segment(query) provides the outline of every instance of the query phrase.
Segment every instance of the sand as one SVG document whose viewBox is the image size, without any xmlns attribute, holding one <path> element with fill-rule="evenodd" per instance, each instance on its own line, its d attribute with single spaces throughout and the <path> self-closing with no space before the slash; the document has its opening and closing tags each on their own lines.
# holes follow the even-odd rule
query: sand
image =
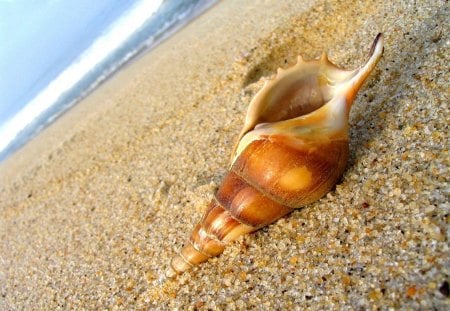
<svg viewBox="0 0 450 311">
<path fill-rule="evenodd" d="M 400 1 L 390 2 L 362 1 L 351 5 L 345 1 L 265 1 L 257 4 L 235 0 L 220 3 L 162 44 L 125 68 L 0 166 L 0 310 L 39 309 L 258 309 L 337 309 L 350 310 L 387 308 L 448 310 L 450 306 L 448 285 L 450 272 L 448 183 L 449 63 L 449 5 L 444 1 Z M 273 224 L 230 245 L 222 255 L 172 280 L 162 278 L 170 258 L 180 249 L 224 175 L 233 144 L 242 125 L 248 103 L 263 84 L 263 78 L 295 63 L 298 53 L 309 59 L 319 57 L 322 51 L 328 51 L 330 59 L 344 68 L 354 68 L 363 62 L 377 32 L 385 33 L 385 53 L 377 68 L 358 95 L 351 114 L 351 154 L 347 170 L 335 189 L 318 202 L 298 210 Z"/>
</svg>

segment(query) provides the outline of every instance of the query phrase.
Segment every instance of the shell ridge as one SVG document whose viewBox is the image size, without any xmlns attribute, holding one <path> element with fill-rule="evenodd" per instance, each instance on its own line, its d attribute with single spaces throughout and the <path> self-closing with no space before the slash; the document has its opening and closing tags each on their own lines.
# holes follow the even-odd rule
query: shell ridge
<svg viewBox="0 0 450 311">
<path fill-rule="evenodd" d="M 298 206 L 289 204 L 289 203 L 284 201 L 282 198 L 278 198 L 275 194 L 269 192 L 259 186 L 252 181 L 245 177 L 243 173 L 244 169 L 240 169 L 238 170 L 233 164 L 232 171 L 249 185 L 266 197 L 274 202 L 287 208 L 291 210 L 294 210 L 298 208 Z"/>
<path fill-rule="evenodd" d="M 235 174 L 251 187 L 257 191 L 261 194 L 274 202 L 287 208 L 293 210 L 297 207 L 293 207 L 286 204 L 286 202 L 283 202 L 281 198 L 278 198 L 274 195 L 266 191 L 262 188 L 257 185 L 253 182 L 247 179 L 243 174 L 233 167 L 232 170 Z M 250 224 L 248 225 L 251 226 L 256 227 Z"/>
<path fill-rule="evenodd" d="M 204 233 L 203 234 L 202 239 L 210 239 L 216 242 L 218 242 L 225 245 L 226 243 L 218 236 L 213 232 L 208 231 L 207 228 L 204 227 L 202 223 L 199 223 L 200 226 Z M 197 246 L 200 251 L 204 248 L 199 247 L 195 241 L 191 241 L 193 242 L 193 245 Z M 211 256 L 210 254 L 206 253 L 206 255 Z"/>
<path fill-rule="evenodd" d="M 186 262 L 189 266 L 193 267 L 194 265 L 193 263 L 188 260 L 182 252 L 179 253 L 180 258 Z"/>
<path fill-rule="evenodd" d="M 319 113 L 324 113 L 324 115 L 329 115 L 325 112 L 330 108 L 325 105 L 314 112 L 291 119 L 258 125 L 258 128 L 246 134 L 237 145 L 236 152 L 240 151 L 239 154 L 243 152 L 247 146 L 251 144 L 254 141 L 268 139 L 273 141 L 277 140 L 277 136 L 282 135 L 286 137 L 290 137 L 294 142 L 292 146 L 308 145 L 308 141 L 311 141 L 317 135 L 329 132 L 330 136 L 325 138 L 332 138 L 333 141 L 345 140 L 344 137 L 330 135 L 333 133 L 338 133 L 339 129 L 334 126 L 328 126 L 324 127 L 316 125 L 308 127 L 304 127 L 305 123 L 307 123 L 309 118 L 314 118 Z M 231 165 L 233 165 L 238 155 L 234 155 Z M 250 135 L 255 136 L 251 139 L 245 139 L 246 135 Z M 292 129 L 296 128 L 299 130 L 293 131 L 285 131 L 288 129 Z M 317 111 L 321 109 L 324 111 Z M 329 118 L 334 120 L 332 117 Z"/>
<path fill-rule="evenodd" d="M 193 239 L 189 239 L 188 241 L 196 251 L 210 258 L 212 257 L 212 255 L 204 252 L 194 241 L 191 240 Z M 217 239 L 217 242 L 221 242 L 221 241 Z"/>
<path fill-rule="evenodd" d="M 256 227 L 242 219 L 240 219 L 236 214 L 235 216 L 231 208 L 232 207 L 227 206 L 227 205 L 222 203 L 217 197 L 217 192 L 214 196 L 214 200 L 230 215 L 230 217 L 241 224 L 251 227 L 256 228 Z M 213 232 L 212 234 L 214 234 Z"/>
<path fill-rule="evenodd" d="M 234 162 L 230 168 L 230 172 L 237 176 L 246 186 L 253 189 L 266 198 L 276 204 L 282 206 L 287 209 L 292 210 L 298 208 L 295 206 L 289 205 L 289 203 L 273 194 L 269 192 L 265 189 L 259 186 L 259 185 L 248 178 L 243 174 L 244 168 L 237 168 Z M 259 225 L 255 226 L 255 225 L 245 220 L 234 214 L 234 210 L 232 210 L 231 205 L 231 201 L 229 206 L 217 197 L 218 191 L 214 196 L 215 200 L 219 203 L 221 207 L 227 210 L 234 219 L 242 224 L 250 226 L 256 229 L 262 227 Z M 261 140 L 269 140 L 271 137 L 261 137 Z"/>
<path fill-rule="evenodd" d="M 208 239 L 215 240 L 213 241 L 218 242 L 225 245 L 227 244 L 218 236 L 213 232 L 211 232 L 207 229 L 209 228 L 205 228 L 202 223 L 199 223 L 204 233 L 204 237 Z M 211 256 L 210 254 L 209 256 Z"/>
</svg>

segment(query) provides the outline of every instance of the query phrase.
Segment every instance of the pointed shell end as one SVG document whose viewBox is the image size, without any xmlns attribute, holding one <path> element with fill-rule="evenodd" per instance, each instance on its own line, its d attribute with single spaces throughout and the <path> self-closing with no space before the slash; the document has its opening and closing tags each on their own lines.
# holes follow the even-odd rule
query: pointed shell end
<svg viewBox="0 0 450 311">
<path fill-rule="evenodd" d="M 369 55 L 373 55 L 375 53 L 377 48 L 381 48 L 384 49 L 383 46 L 383 41 L 384 37 L 382 33 L 378 33 L 376 37 L 373 42 L 373 43 L 369 52 Z"/>
<path fill-rule="evenodd" d="M 171 265 L 168 265 L 170 266 L 166 269 L 165 274 L 166 278 L 171 279 L 175 277 L 178 273 L 175 271 Z"/>
</svg>

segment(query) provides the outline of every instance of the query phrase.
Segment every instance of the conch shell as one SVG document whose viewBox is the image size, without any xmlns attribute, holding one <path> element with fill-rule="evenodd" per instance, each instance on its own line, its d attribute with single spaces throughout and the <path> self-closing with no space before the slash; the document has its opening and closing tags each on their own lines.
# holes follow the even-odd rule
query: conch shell
<svg viewBox="0 0 450 311">
<path fill-rule="evenodd" d="M 350 71 L 341 69 L 329 61 L 325 53 L 319 60 L 304 61 L 300 56 L 296 65 L 286 70 L 279 69 L 275 78 L 268 80 L 250 103 L 244 125 L 231 159 L 230 168 L 222 183 L 199 223 L 195 227 L 189 240 L 178 255 L 173 258 L 165 275 L 171 277 L 222 253 L 226 245 L 244 234 L 254 231 L 275 221 L 295 209 L 315 201 L 329 192 L 343 174 L 348 158 L 348 122 L 350 109 L 357 92 L 376 65 L 383 53 L 383 34 L 378 34 L 371 48 L 368 62 L 358 69 Z"/>
</svg>

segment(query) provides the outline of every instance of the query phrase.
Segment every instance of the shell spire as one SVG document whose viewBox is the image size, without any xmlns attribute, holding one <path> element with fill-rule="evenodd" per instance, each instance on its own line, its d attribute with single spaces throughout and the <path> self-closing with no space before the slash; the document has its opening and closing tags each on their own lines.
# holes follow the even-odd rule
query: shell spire
<svg viewBox="0 0 450 311">
<path fill-rule="evenodd" d="M 227 244 L 235 240 L 242 235 L 256 230 L 271 223 L 295 209 L 316 201 L 332 189 L 343 173 L 348 159 L 348 121 L 351 105 L 358 91 L 380 59 L 383 52 L 383 36 L 379 33 L 373 43 L 367 62 L 356 70 L 343 70 L 329 61 L 325 52 L 319 60 L 305 61 L 299 56 L 297 64 L 290 68 L 278 71 L 274 79 L 266 81 L 264 86 L 255 96 L 249 106 L 244 125 L 233 153 L 229 170 L 199 223 L 195 227 L 190 238 L 179 254 L 173 258 L 165 275 L 171 277 L 222 253 Z"/>
</svg>

